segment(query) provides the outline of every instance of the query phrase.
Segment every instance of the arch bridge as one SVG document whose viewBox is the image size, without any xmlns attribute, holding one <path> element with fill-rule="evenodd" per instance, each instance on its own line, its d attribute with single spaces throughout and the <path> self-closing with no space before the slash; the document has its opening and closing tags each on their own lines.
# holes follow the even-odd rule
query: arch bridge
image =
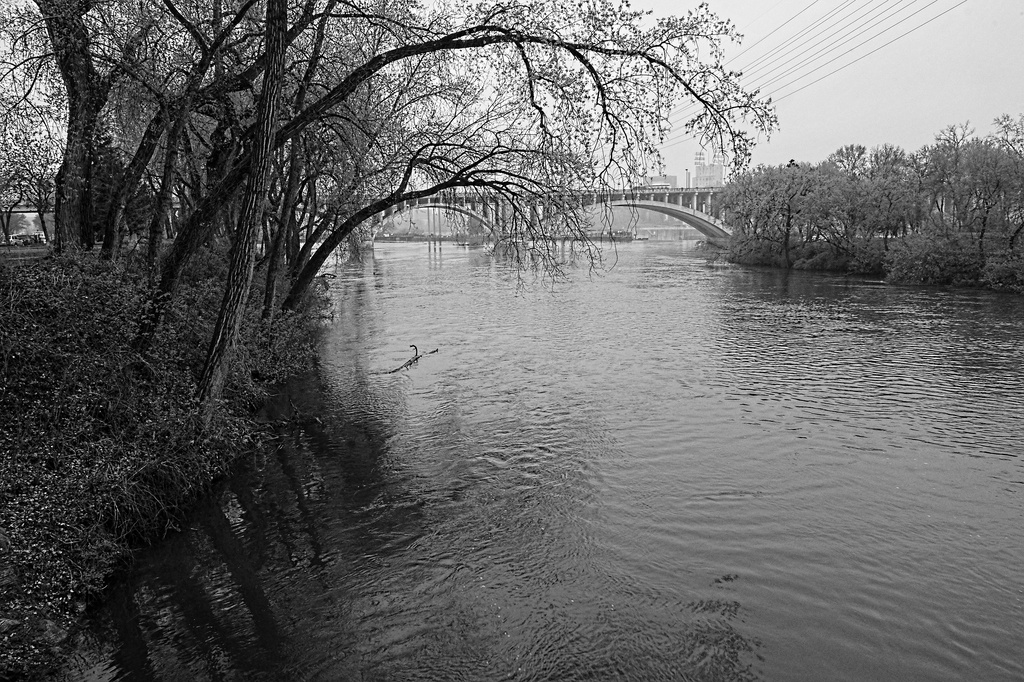
<svg viewBox="0 0 1024 682">
<path fill-rule="evenodd" d="M 721 188 L 694 188 L 674 189 L 645 189 L 615 192 L 581 193 L 582 205 L 588 206 L 622 207 L 632 209 L 643 209 L 669 216 L 699 231 L 711 240 L 726 241 L 730 238 L 732 229 L 719 218 L 718 196 Z M 442 194 L 404 201 L 384 211 L 381 217 L 387 217 L 404 211 L 416 209 L 429 209 L 455 212 L 479 221 L 482 226 L 492 234 L 499 234 L 503 218 L 510 209 L 507 199 L 497 197 L 491 198 L 465 193 L 447 192 Z M 543 206 L 530 206 L 537 220 L 543 220 Z"/>
</svg>

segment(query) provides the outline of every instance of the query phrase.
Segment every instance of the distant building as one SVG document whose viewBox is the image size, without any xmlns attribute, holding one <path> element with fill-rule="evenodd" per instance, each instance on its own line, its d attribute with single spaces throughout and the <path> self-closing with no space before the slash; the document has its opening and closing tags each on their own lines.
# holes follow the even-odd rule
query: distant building
<svg viewBox="0 0 1024 682">
<path fill-rule="evenodd" d="M 724 158 L 720 151 L 715 150 L 709 163 L 704 151 L 702 150 L 696 153 L 695 161 L 694 187 L 699 188 L 720 187 L 724 187 Z"/>
<path fill-rule="evenodd" d="M 661 175 L 646 178 L 646 184 L 647 188 L 656 190 L 673 189 L 678 188 L 677 176 L 673 175 Z"/>
</svg>

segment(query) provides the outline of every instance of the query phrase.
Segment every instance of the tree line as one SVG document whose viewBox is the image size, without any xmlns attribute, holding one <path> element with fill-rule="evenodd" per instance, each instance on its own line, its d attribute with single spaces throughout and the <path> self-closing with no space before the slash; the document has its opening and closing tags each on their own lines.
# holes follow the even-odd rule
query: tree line
<svg viewBox="0 0 1024 682">
<path fill-rule="evenodd" d="M 418 3 L 405 0 L 20 0 L 2 11 L 4 60 L 0 83 L 0 113 L 9 145 L 20 156 L 4 162 L 4 169 L 50 168 L 55 240 L 58 251 L 94 251 L 111 260 L 140 254 L 153 284 L 134 345 L 146 354 L 190 260 L 203 249 L 222 248 L 227 262 L 220 315 L 197 394 L 203 402 L 220 393 L 228 355 L 258 272 L 262 288 L 261 316 L 299 308 L 328 257 L 383 210 L 409 199 L 454 190 L 502 197 L 512 206 L 502 227 L 508 239 L 531 244 L 538 230 L 584 231 L 575 191 L 620 185 L 647 173 L 657 158 L 657 141 L 668 132 L 668 113 L 683 100 L 700 105 L 688 128 L 744 160 L 754 131 L 773 127 L 773 111 L 721 64 L 721 44 L 736 37 L 734 27 L 702 5 L 683 16 L 657 19 L 612 0 Z M 29 142 L 50 130 L 45 154 Z M 33 199 L 11 192 L 6 205 Z M 530 219 L 543 204 L 544 225 Z"/>
<path fill-rule="evenodd" d="M 845 145 L 819 164 L 797 163 L 752 168 L 729 179 L 721 203 L 727 222 L 737 230 L 729 251 L 734 261 L 792 268 L 843 270 L 884 275 L 893 282 L 975 285 L 1024 290 L 1024 117 L 1002 116 L 995 120 L 993 133 L 979 137 L 967 124 L 950 126 L 938 133 L 934 142 L 912 153 L 892 144 L 868 149 L 860 145 Z"/>
<path fill-rule="evenodd" d="M 270 386 L 315 361 L 315 333 L 329 257 L 374 225 L 376 215 L 407 200 L 447 192 L 504 199 L 500 237 L 523 253 L 552 232 L 587 234 L 578 191 L 627 186 L 657 170 L 657 144 L 669 131 L 669 113 L 684 102 L 698 105 L 687 129 L 744 160 L 754 134 L 774 126 L 772 108 L 722 66 L 722 45 L 736 38 L 735 28 L 703 4 L 682 16 L 657 19 L 615 0 L 149 0 L 2 0 L 0 9 L 0 197 L 5 217 L 19 204 L 52 218 L 53 256 L 27 264 L 0 258 L 0 519 L 0 543 L 12 547 L 0 567 L 0 611 L 6 614 L 0 678 L 24 678 L 77 615 L 81 600 L 95 597 L 132 544 L 157 536 L 263 432 L 250 418 Z M 524 260 L 559 267 L 556 254 L 541 250 Z"/>
</svg>

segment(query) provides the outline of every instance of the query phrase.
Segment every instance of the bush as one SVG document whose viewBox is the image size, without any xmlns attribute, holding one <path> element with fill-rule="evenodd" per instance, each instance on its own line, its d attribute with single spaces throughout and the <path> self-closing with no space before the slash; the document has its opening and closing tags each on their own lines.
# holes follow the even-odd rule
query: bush
<svg viewBox="0 0 1024 682">
<path fill-rule="evenodd" d="M 877 238 L 868 238 L 854 240 L 846 270 L 852 273 L 880 276 L 884 274 L 886 253 L 883 241 Z"/>
<path fill-rule="evenodd" d="M 841 250 L 825 240 L 791 244 L 790 257 L 793 269 L 802 270 L 834 271 L 864 274 L 883 274 L 883 246 L 879 240 L 862 239 L 855 242 L 850 250 Z M 732 262 L 750 265 L 760 265 L 774 267 L 786 267 L 784 255 L 779 244 L 772 241 L 736 234 L 731 240 L 728 259 Z"/>
<path fill-rule="evenodd" d="M 895 283 L 969 286 L 981 284 L 984 263 L 974 243 L 963 244 L 959 240 L 926 235 L 914 235 L 902 241 L 887 253 L 885 261 L 887 280 Z"/>
<path fill-rule="evenodd" d="M 739 264 L 778 267 L 786 267 L 784 257 L 778 244 L 768 240 L 741 234 L 734 234 L 729 243 L 728 261 Z"/>
<path fill-rule="evenodd" d="M 981 279 L 985 285 L 998 290 L 1009 290 L 1024 293 L 1024 255 L 1012 252 L 1008 252 L 988 259 L 982 271 Z"/>
<path fill-rule="evenodd" d="M 792 246 L 791 257 L 794 269 L 801 270 L 836 271 L 847 271 L 850 261 L 847 254 L 839 251 L 831 244 L 821 241 L 814 241 Z"/>
<path fill-rule="evenodd" d="M 39 638 L 68 630 L 81 606 L 99 596 L 112 572 L 126 565 L 132 547 L 158 537 L 177 524 L 186 508 L 227 470 L 236 457 L 255 448 L 262 434 L 251 416 L 272 383 L 316 361 L 316 319 L 294 313 L 268 324 L 259 319 L 258 305 L 251 306 L 240 335 L 218 421 L 210 428 L 203 428 L 194 394 L 221 299 L 221 276 L 226 269 L 221 253 L 200 255 L 183 278 L 179 292 L 148 356 L 142 358 L 132 347 L 148 286 L 143 272 L 88 256 L 58 258 L 19 264 L 0 261 L 0 454 L 0 546 L 10 545 L 9 553 L 0 552 L 0 632 L 6 639 L 0 650 L 0 678 L 25 675 L 48 647 L 39 647 Z M 254 291 L 253 302 L 261 301 L 262 291 Z"/>
</svg>

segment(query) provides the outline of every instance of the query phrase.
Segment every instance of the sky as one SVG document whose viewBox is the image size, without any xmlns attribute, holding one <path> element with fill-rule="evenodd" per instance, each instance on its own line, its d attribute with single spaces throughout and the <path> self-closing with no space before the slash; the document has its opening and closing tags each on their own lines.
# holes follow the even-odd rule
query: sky
<svg viewBox="0 0 1024 682">
<path fill-rule="evenodd" d="M 913 151 L 933 142 L 936 134 L 949 125 L 969 123 L 979 136 L 992 132 L 992 121 L 1001 114 L 1024 115 L 1024 0 L 708 0 L 711 10 L 732 21 L 744 38 L 742 44 L 726 46 L 726 68 L 743 71 L 745 87 L 757 87 L 775 100 L 779 127 L 768 140 L 761 136 L 753 154 L 752 164 L 780 165 L 792 160 L 815 163 L 846 144 L 859 144 L 869 148 L 888 143 Z M 699 145 L 679 132 L 671 134 L 663 151 L 667 173 L 681 176 L 692 167 Z M 698 3 L 694 0 L 633 0 L 633 7 L 652 10 L 656 16 L 680 14 Z"/>
</svg>

